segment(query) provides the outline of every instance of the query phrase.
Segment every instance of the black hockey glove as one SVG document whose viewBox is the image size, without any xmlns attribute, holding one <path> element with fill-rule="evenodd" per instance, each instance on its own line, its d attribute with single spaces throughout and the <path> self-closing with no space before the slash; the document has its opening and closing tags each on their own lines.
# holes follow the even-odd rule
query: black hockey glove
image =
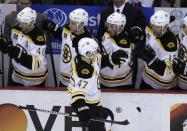
<svg viewBox="0 0 187 131">
<path fill-rule="evenodd" d="M 21 54 L 21 52 L 20 48 L 19 48 L 15 46 L 8 46 L 8 53 L 9 57 L 14 58 L 15 59 L 20 58 Z"/>
<path fill-rule="evenodd" d="M 126 62 L 125 58 L 126 60 L 128 57 L 128 53 L 122 50 L 118 50 L 118 51 L 112 53 L 111 56 L 109 56 L 111 60 L 109 61 L 113 64 L 111 65 L 119 65 Z"/>
<path fill-rule="evenodd" d="M 46 31 L 52 32 L 57 30 L 58 28 L 58 24 L 55 24 L 53 21 L 46 19 L 45 18 L 42 22 L 43 26 L 43 30 Z"/>
<path fill-rule="evenodd" d="M 29 55 L 22 50 L 18 47 L 10 45 L 8 47 L 8 53 L 9 57 L 14 58 L 12 59 L 16 60 L 17 63 L 22 63 L 20 64 L 30 69 L 32 69 L 32 55 Z"/>
<path fill-rule="evenodd" d="M 151 65 L 154 61 L 155 59 L 156 61 L 156 53 L 155 52 L 150 45 L 146 45 L 145 48 L 141 48 L 138 52 L 138 56 L 144 60 L 148 65 Z"/>
<path fill-rule="evenodd" d="M 85 100 L 81 99 L 80 99 L 76 101 L 72 104 L 72 106 L 76 112 L 79 117 L 80 122 L 83 124 L 84 124 L 84 126 L 88 124 L 90 118 L 89 111 L 89 107 L 86 103 Z"/>
<path fill-rule="evenodd" d="M 8 43 L 7 39 L 1 36 L 0 37 L 0 51 L 5 54 L 8 52 Z"/>
<path fill-rule="evenodd" d="M 138 46 L 144 43 L 145 39 L 145 34 L 140 27 L 136 26 L 132 27 L 131 26 L 130 33 L 131 41 L 137 46 Z"/>
<path fill-rule="evenodd" d="M 182 62 L 179 58 L 174 58 L 173 61 L 173 66 L 172 64 L 173 68 L 173 72 L 176 74 L 182 74 L 184 72 L 186 64 L 184 63 L 186 62 Z"/>
</svg>

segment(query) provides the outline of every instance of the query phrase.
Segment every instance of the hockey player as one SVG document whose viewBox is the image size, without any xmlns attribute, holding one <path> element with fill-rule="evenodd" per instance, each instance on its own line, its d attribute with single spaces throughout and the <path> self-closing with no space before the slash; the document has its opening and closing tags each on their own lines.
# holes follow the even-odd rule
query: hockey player
<svg viewBox="0 0 187 131">
<path fill-rule="evenodd" d="M 175 59 L 174 69 L 175 69 L 178 75 L 178 87 L 182 89 L 186 89 L 185 90 L 187 89 L 186 83 L 187 85 L 187 64 L 186 66 L 187 60 L 187 16 L 183 18 L 183 21 L 180 33 L 179 34 L 179 38 L 180 42 L 178 52 L 178 58 Z"/>
<path fill-rule="evenodd" d="M 107 32 L 105 32 L 103 37 L 102 40 L 103 54 L 109 54 L 118 50 L 123 50 L 127 52 L 128 54 L 128 58 L 125 63 L 121 64 L 119 67 L 115 66 L 112 70 L 110 67 L 106 67 L 102 69 L 101 70 L 101 75 L 100 79 L 102 87 L 114 87 L 131 88 L 132 82 L 132 74 L 131 63 L 132 65 L 131 56 L 131 46 L 130 38 L 128 34 L 124 28 L 126 23 L 126 19 L 125 15 L 121 14 L 117 12 L 115 12 L 108 16 L 106 25 L 107 29 Z"/>
<path fill-rule="evenodd" d="M 171 89 L 175 87 L 176 85 L 176 75 L 173 68 L 174 59 L 177 55 L 177 46 L 178 42 L 177 39 L 173 33 L 169 30 L 168 26 L 170 22 L 170 14 L 164 11 L 160 10 L 151 15 L 150 22 L 153 33 L 153 35 L 150 35 L 148 40 L 146 40 L 146 46 L 140 50 L 138 54 L 145 62 L 145 70 L 143 74 L 143 79 L 140 88 L 144 88 L 149 89 L 149 88 L 160 89 Z"/>
<path fill-rule="evenodd" d="M 79 41 L 78 46 L 78 53 L 76 57 L 72 60 L 72 69 L 71 76 L 70 78 L 71 82 L 68 87 L 68 90 L 71 92 L 72 96 L 72 106 L 78 115 L 79 117 L 80 122 L 82 123 L 83 127 L 85 126 L 89 128 L 89 131 L 105 131 L 104 124 L 104 123 L 89 121 L 92 118 L 101 118 L 105 117 L 103 110 L 100 103 L 100 95 L 101 95 L 99 79 L 98 79 L 100 72 L 100 68 L 107 67 L 105 66 L 110 66 L 111 68 L 115 65 L 119 65 L 125 61 L 128 57 L 127 53 L 123 50 L 119 50 L 108 55 L 103 55 L 99 54 L 98 50 L 98 46 L 97 42 L 93 39 L 89 38 L 83 38 Z"/>
<path fill-rule="evenodd" d="M 60 86 L 68 86 L 70 77 L 71 67 L 71 62 L 72 58 L 76 55 L 78 42 L 81 38 L 86 37 L 91 37 L 90 33 L 88 31 L 85 27 L 88 21 L 88 13 L 83 9 L 79 8 L 74 10 L 69 14 L 69 19 L 70 19 L 69 23 L 65 25 L 63 29 L 61 28 L 56 24 L 51 21 L 44 21 L 45 24 L 43 25 L 46 25 L 45 30 L 52 31 L 52 34 L 53 32 L 55 38 L 62 40 L 61 54 L 60 65 Z"/>
<path fill-rule="evenodd" d="M 12 77 L 13 83 L 13 85 L 18 86 L 18 85 L 31 86 L 43 86 L 48 73 L 47 66 L 47 64 L 45 56 L 46 42 L 44 33 L 36 26 L 35 25 L 35 21 L 37 16 L 36 11 L 31 9 L 30 7 L 26 7 L 17 14 L 17 18 L 18 24 L 12 28 L 11 34 L 12 44 L 8 45 L 5 40 L 1 39 L 0 46 L 1 51 L 4 53 L 8 53 L 11 59 L 12 57 L 13 71 Z"/>
</svg>

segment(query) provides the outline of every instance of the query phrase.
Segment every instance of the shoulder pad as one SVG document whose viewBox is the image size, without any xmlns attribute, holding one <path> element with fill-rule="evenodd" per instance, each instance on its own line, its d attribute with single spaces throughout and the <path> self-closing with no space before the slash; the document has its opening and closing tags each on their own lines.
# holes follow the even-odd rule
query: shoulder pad
<svg viewBox="0 0 187 131">
<path fill-rule="evenodd" d="M 41 29 L 40 31 L 40 29 L 36 27 L 36 28 L 27 34 L 27 36 L 31 38 L 31 42 L 32 40 L 33 44 L 40 45 L 45 45 L 46 43 L 46 39 L 45 35 L 42 31 Z"/>
</svg>

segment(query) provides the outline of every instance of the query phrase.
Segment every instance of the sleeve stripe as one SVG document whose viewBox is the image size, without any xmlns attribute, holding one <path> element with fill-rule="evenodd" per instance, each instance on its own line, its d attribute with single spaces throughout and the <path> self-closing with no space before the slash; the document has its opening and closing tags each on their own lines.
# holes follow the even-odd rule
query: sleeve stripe
<svg viewBox="0 0 187 131">
<path fill-rule="evenodd" d="M 36 56 L 33 56 L 33 62 L 32 69 L 35 70 L 36 70 L 38 66 Z"/>
</svg>

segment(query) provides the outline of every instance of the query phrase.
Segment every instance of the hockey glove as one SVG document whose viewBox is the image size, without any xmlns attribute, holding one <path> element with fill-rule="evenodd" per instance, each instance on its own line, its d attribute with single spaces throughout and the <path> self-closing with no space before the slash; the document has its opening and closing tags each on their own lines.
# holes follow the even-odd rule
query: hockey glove
<svg viewBox="0 0 187 131">
<path fill-rule="evenodd" d="M 72 106 L 76 112 L 79 117 L 80 122 L 83 122 L 81 123 L 85 125 L 88 124 L 90 118 L 89 111 L 89 107 L 86 103 L 85 100 L 81 99 L 80 99 L 76 101 L 72 104 Z"/>
<path fill-rule="evenodd" d="M 176 74 L 182 74 L 184 72 L 186 64 L 184 63 L 186 62 L 182 62 L 179 58 L 174 58 L 173 61 L 173 66 L 172 64 L 173 68 L 173 72 Z"/>
<path fill-rule="evenodd" d="M 144 60 L 148 65 L 151 65 L 156 59 L 156 53 L 155 52 L 150 45 L 146 45 L 145 48 L 140 48 L 140 50 L 138 52 L 138 56 Z"/>
<path fill-rule="evenodd" d="M 56 31 L 58 28 L 58 24 L 55 24 L 53 21 L 45 19 L 42 21 L 43 25 L 43 30 L 47 31 L 52 32 Z"/>
<path fill-rule="evenodd" d="M 112 53 L 110 57 L 109 55 L 109 59 L 112 59 L 110 61 L 113 66 L 115 65 L 119 65 L 126 62 L 125 58 L 126 60 L 128 57 L 128 53 L 122 50 L 118 50 L 118 51 Z"/>
<path fill-rule="evenodd" d="M 0 51 L 5 54 L 8 52 L 8 43 L 7 39 L 1 36 L 0 37 Z"/>
<path fill-rule="evenodd" d="M 131 41 L 137 46 L 138 46 L 145 41 L 145 34 L 140 27 L 136 26 L 132 27 L 131 27 L 130 31 Z"/>
<path fill-rule="evenodd" d="M 22 63 L 20 64 L 30 69 L 32 69 L 32 55 L 29 55 L 19 48 L 15 46 L 9 45 L 8 48 L 8 53 L 9 57 L 13 58 L 17 63 Z"/>
</svg>

